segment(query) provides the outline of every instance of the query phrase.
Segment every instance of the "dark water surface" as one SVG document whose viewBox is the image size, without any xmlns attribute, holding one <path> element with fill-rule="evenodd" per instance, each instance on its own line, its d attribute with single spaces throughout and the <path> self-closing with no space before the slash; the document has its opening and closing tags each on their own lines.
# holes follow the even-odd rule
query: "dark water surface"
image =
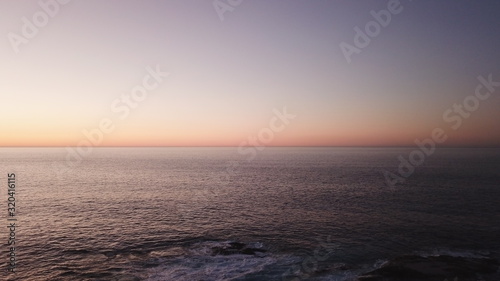
<svg viewBox="0 0 500 281">
<path fill-rule="evenodd" d="M 383 171 L 396 172 L 399 164 L 398 155 L 406 157 L 413 148 L 265 148 L 250 162 L 234 148 L 96 148 L 79 163 L 62 173 L 54 164 L 67 165 L 65 148 L 2 148 L 0 152 L 1 158 L 2 202 L 6 202 L 7 173 L 16 172 L 17 190 L 16 194 L 18 227 L 16 231 L 17 274 L 5 275 L 9 249 L 4 241 L 0 250 L 4 261 L 0 260 L 2 274 L 8 280 L 292 280 L 290 276 L 313 280 L 352 280 L 357 274 L 371 270 L 386 260 L 404 254 L 443 254 L 500 257 L 500 149 L 438 149 L 403 183 L 391 188 L 386 185 Z M 247 247 L 263 250 L 256 255 L 234 254 L 214 254 L 213 249 L 228 247 L 230 241 L 245 243 Z M 2 219 L 7 225 L 6 204 L 2 203 Z M 9 234 L 5 228 L 0 234 L 6 242 Z"/>
</svg>

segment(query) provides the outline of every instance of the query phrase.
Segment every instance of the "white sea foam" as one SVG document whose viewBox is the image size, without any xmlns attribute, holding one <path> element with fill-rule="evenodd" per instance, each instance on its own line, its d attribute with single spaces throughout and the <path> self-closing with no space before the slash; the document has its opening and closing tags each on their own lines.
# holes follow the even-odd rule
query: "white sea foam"
<svg viewBox="0 0 500 281">
<path fill-rule="evenodd" d="M 149 270 L 148 278 L 146 280 L 151 281 L 162 280 L 176 280 L 183 281 L 204 280 L 225 281 L 243 277 L 250 274 L 262 271 L 265 267 L 276 263 L 277 259 L 269 255 L 258 257 L 260 256 L 238 254 L 230 255 L 212 255 L 212 247 L 221 247 L 229 245 L 229 241 L 224 242 L 212 241 L 207 241 L 193 245 L 187 251 L 187 255 L 170 259 L 164 259 L 162 265 Z M 253 243 L 248 245 L 257 248 L 263 244 Z"/>
<path fill-rule="evenodd" d="M 444 255 L 456 257 L 473 258 L 483 258 L 487 257 L 491 253 L 487 251 L 461 251 L 445 249 L 432 249 L 434 250 L 419 252 L 415 253 L 423 257 L 438 256 Z"/>
</svg>

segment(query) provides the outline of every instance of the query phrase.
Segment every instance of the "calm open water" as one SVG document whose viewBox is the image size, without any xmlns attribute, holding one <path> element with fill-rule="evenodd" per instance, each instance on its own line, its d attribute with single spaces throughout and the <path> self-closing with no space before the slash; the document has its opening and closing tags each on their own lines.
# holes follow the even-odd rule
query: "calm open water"
<svg viewBox="0 0 500 281">
<path fill-rule="evenodd" d="M 250 162 L 234 148 L 96 148 L 77 165 L 61 173 L 54 164 L 65 165 L 65 148 L 1 148 L 0 155 L 2 223 L 7 225 L 7 173 L 16 173 L 16 242 L 17 273 L 6 275 L 9 250 L 5 242 L 1 246 L 1 279 L 14 280 L 290 280 L 294 277 L 312 280 L 352 280 L 357 274 L 371 270 L 390 258 L 405 254 L 449 254 L 500 257 L 500 149 L 437 149 L 404 183 L 391 188 L 386 185 L 383 171 L 396 172 L 399 164 L 398 155 L 406 157 L 413 148 L 265 148 Z M 213 247 L 227 247 L 230 241 L 245 243 L 248 247 L 264 250 L 255 255 L 233 254 L 229 255 L 213 254 Z M 4 228 L 0 233 L 2 241 L 7 241 L 8 229 Z"/>
</svg>

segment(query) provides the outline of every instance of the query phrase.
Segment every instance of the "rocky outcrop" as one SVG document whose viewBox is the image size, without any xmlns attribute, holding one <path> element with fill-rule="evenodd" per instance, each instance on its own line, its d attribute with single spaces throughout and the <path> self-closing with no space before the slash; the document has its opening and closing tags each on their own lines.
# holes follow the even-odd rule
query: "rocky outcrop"
<svg viewBox="0 0 500 281">
<path fill-rule="evenodd" d="M 246 255 L 263 256 L 266 251 L 265 249 L 257 248 L 253 248 L 243 243 L 237 242 L 230 242 L 226 245 L 220 246 L 216 246 L 211 248 L 212 252 L 212 256 L 219 255 L 228 255 L 241 254 Z"/>
<path fill-rule="evenodd" d="M 474 281 L 480 280 L 489 281 L 499 281 L 498 275 L 499 264 L 497 260 L 488 258 L 476 258 L 454 257 L 445 255 L 425 257 L 417 256 L 402 256 L 388 262 L 380 268 L 362 275 L 357 279 L 360 281 L 453 281 Z"/>
</svg>

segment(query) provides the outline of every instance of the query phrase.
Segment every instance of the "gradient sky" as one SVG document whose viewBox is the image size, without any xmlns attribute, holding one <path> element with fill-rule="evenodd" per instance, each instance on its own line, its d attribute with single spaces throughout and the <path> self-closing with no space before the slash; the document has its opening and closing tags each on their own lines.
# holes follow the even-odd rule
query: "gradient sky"
<svg viewBox="0 0 500 281">
<path fill-rule="evenodd" d="M 75 0 L 60 7 L 59 12 L 15 53 L 8 34 L 22 35 L 23 17 L 31 21 L 35 13 L 42 10 L 37 1 L 0 1 L 0 90 L 2 101 L 0 112 L 0 146 L 75 146 L 85 137 L 81 131 L 96 129 L 103 118 L 110 118 L 115 126 L 113 133 L 103 134 L 102 146 L 205 146 L 220 145 L 237 146 L 269 125 L 274 110 L 285 108 L 296 117 L 266 145 L 275 146 L 371 146 L 412 145 L 415 139 L 428 138 L 435 127 L 443 128 L 450 138 L 442 145 L 500 146 L 500 87 L 455 131 L 441 117 L 445 111 L 474 93 L 480 75 L 500 81 L 500 1 L 417 1 L 401 0 L 402 12 L 392 16 L 391 21 L 360 53 L 352 56 L 352 63 L 347 62 L 339 46 L 343 42 L 353 44 L 356 26 L 364 28 L 373 18 L 369 11 L 387 9 L 387 1 L 315 1 L 293 0 L 283 1 L 245 0 L 232 11 L 224 13 L 221 21 L 211 1 L 131 1 Z M 147 67 L 157 67 L 171 74 L 123 119 L 111 109 L 113 101 L 142 83 Z"/>
</svg>

